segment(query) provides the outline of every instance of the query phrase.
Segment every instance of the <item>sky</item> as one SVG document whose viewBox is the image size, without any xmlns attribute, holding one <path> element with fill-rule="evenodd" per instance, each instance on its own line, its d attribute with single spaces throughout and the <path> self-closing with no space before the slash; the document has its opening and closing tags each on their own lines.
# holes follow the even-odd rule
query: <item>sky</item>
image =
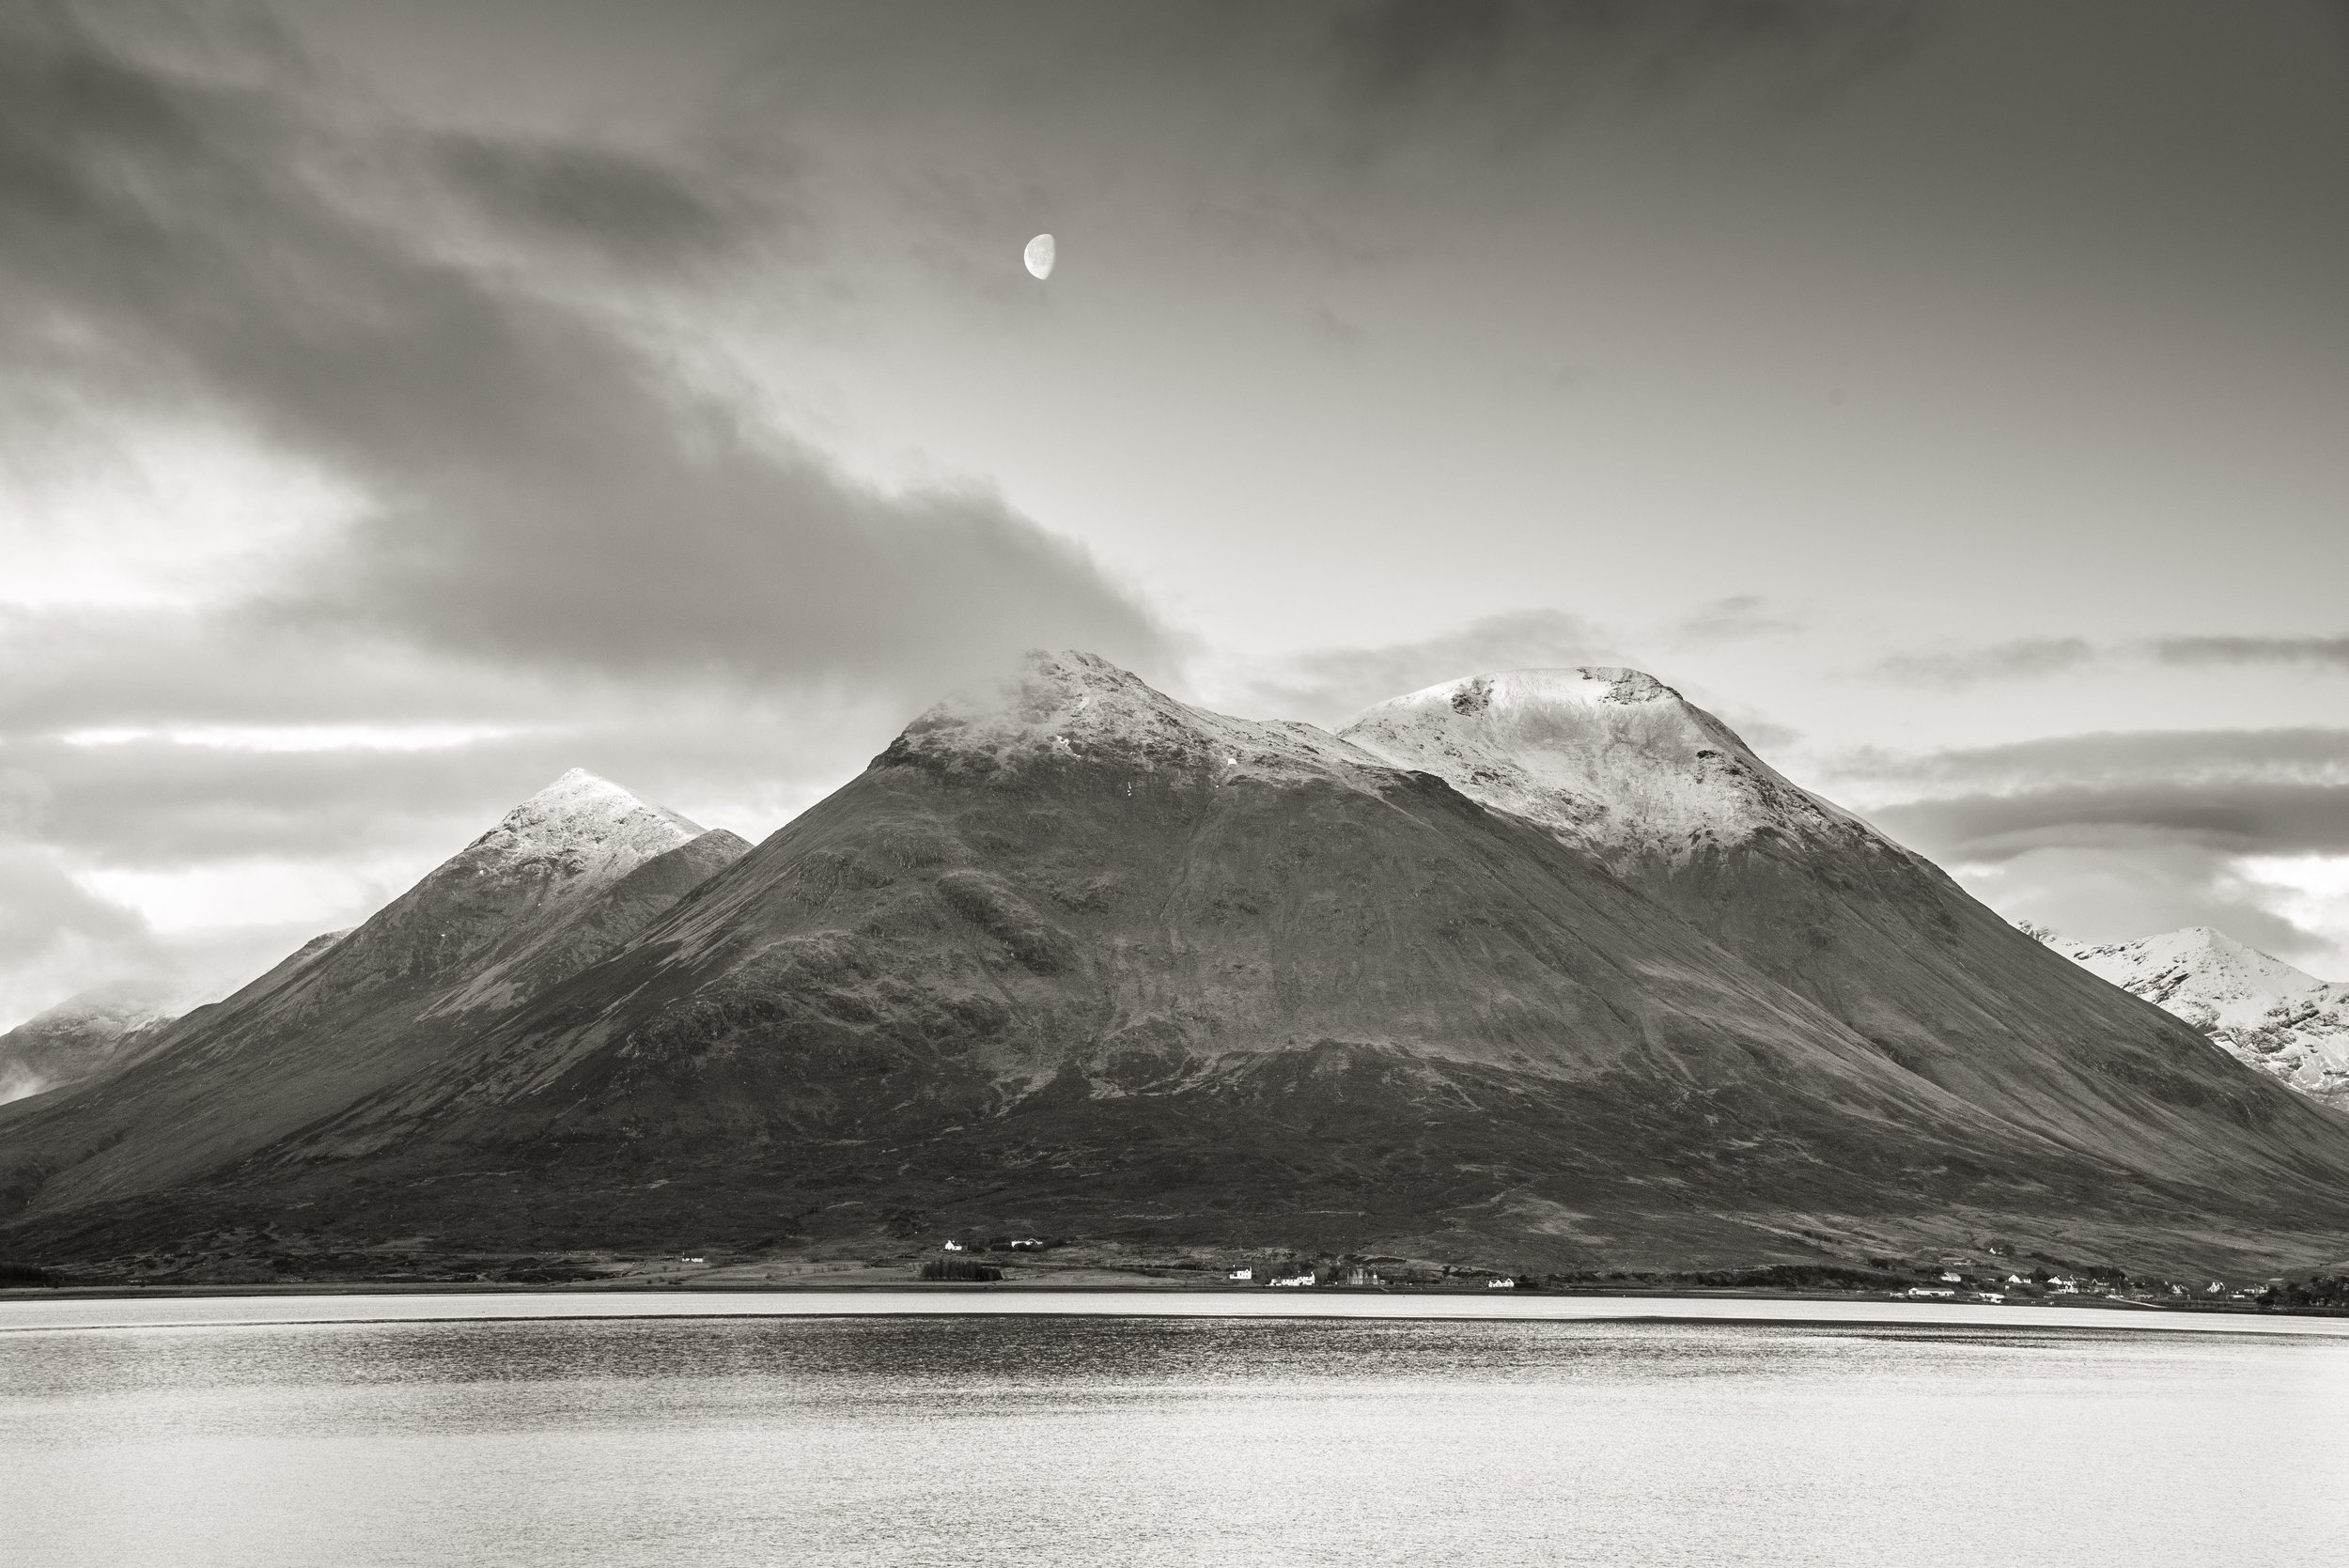
<svg viewBox="0 0 2349 1568">
<path fill-rule="evenodd" d="M 844 783 L 940 692 L 1027 645 L 1089 647 L 1206 706 L 1335 725 L 1370 702 L 1478 670 L 1597 662 L 1644 668 L 1722 716 L 1782 770 L 1935 858 L 2000 912 L 2098 941 L 2207 923 L 2326 976 L 2349 977 L 2349 7 L 2333 0 L 1293 0 L 1289 2 L 294 0 L 185 4 L 0 1 L 0 1026 L 101 982 L 213 988 L 372 910 L 569 766 L 755 840 Z M 1019 251 L 1049 230 L 1060 263 L 1038 283 Z"/>
</svg>

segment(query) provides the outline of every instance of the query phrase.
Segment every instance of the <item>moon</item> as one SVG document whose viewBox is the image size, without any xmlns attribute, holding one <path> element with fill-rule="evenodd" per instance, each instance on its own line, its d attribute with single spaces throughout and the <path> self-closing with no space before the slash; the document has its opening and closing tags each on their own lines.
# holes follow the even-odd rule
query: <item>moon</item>
<svg viewBox="0 0 2349 1568">
<path fill-rule="evenodd" d="M 1055 264 L 1056 249 L 1054 237 L 1050 233 L 1042 233 L 1031 239 L 1024 248 L 1023 258 L 1027 271 L 1038 280 L 1048 279 Z"/>
</svg>

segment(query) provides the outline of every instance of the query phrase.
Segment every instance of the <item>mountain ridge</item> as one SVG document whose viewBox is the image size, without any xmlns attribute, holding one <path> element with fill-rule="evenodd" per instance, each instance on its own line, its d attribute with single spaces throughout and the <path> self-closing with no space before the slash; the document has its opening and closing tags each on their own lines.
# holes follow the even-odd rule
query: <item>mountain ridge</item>
<svg viewBox="0 0 2349 1568">
<path fill-rule="evenodd" d="M 1480 798 L 1470 750 L 1510 760 L 1466 684 L 1422 705 L 1461 746 L 1375 751 L 1306 724 L 1252 722 L 1184 705 L 1103 660 L 1049 653 L 919 715 L 861 774 L 746 853 L 710 842 L 706 864 L 671 862 L 630 935 L 551 949 L 509 918 L 458 943 L 430 986 L 396 981 L 405 949 L 342 939 L 384 994 L 412 999 L 414 1037 L 329 1020 L 252 1047 L 303 1057 L 388 1038 L 394 1056 L 279 1105 L 260 1135 L 164 1158 L 17 1163 L 10 1232 L 89 1252 L 297 1211 L 323 1236 L 433 1235 L 443 1248 L 667 1245 L 682 1232 L 742 1245 L 900 1233 L 915 1221 L 1179 1246 L 1239 1241 L 1582 1266 L 1845 1258 L 2000 1234 L 2114 1262 L 2329 1262 L 2349 1232 L 2349 1139 L 2333 1119 L 1996 919 L 1920 858 L 1772 775 L 1694 767 L 1751 752 L 1651 676 L 1573 674 L 1571 723 L 1667 730 L 1666 742 L 1606 764 L 1687 767 L 1698 788 L 1794 815 L 1691 837 L 1626 811 L 1636 831 L 1592 842 L 1568 773 L 1520 768 L 1557 806 L 1548 821 Z M 0 1145 L 34 1130 L 50 1157 L 72 1153 L 56 1129 L 121 1093 L 100 1085 L 39 1116 L 0 1114 Z M 211 1074 L 236 1032 L 215 1018 L 141 1072 Z M 411 891 L 467 887 L 484 837 Z"/>
</svg>

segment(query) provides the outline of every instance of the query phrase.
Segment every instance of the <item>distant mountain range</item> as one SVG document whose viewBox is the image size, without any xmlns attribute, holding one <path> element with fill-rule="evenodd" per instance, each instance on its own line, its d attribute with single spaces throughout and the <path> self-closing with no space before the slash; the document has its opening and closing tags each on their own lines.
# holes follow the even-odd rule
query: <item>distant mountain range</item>
<svg viewBox="0 0 2349 1568">
<path fill-rule="evenodd" d="M 1725 726 L 1648 675 L 1619 669 L 1516 672 L 1448 683 L 1373 708 L 1339 734 L 1192 709 L 1092 655 L 1044 655 L 917 718 L 861 775 L 753 849 L 580 772 L 565 776 L 354 931 L 315 943 L 238 994 L 166 1024 L 126 1027 L 84 1077 L 0 1107 L 0 1251 L 125 1271 L 265 1235 L 279 1259 L 359 1256 L 396 1238 L 441 1256 L 715 1245 L 753 1252 L 994 1232 L 1089 1237 L 1161 1250 L 1248 1246 L 1548 1269 L 1855 1261 L 1998 1242 L 2079 1263 L 2236 1273 L 2336 1261 L 2349 1249 L 2349 1121 L 2243 1065 L 2191 1027 L 2007 925 L 1927 862 L 1775 773 Z"/>
<path fill-rule="evenodd" d="M 2349 984 L 2324 981 L 2208 927 L 2196 926 L 2122 943 L 2095 945 L 2053 939 L 2049 944 L 2116 986 L 2156 1003 L 2199 1030 L 2237 1059 L 2319 1100 L 2349 1110 Z"/>
</svg>

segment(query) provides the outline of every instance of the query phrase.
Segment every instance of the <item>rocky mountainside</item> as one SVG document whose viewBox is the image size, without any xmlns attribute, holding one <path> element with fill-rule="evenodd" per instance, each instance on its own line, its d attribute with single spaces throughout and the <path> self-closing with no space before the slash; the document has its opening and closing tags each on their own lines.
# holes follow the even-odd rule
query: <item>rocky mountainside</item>
<svg viewBox="0 0 2349 1568">
<path fill-rule="evenodd" d="M 356 929 L 311 944 L 231 997 L 148 1032 L 133 1059 L 111 1076 L 62 1095 L 38 1095 L 0 1109 L 0 1182 L 49 1203 L 69 1204 L 163 1189 L 242 1157 L 437 1059 L 551 981 L 609 952 L 652 915 L 749 847 L 732 833 L 712 832 L 577 769 L 516 807 L 497 825 Z"/>
<path fill-rule="evenodd" d="M 1718 723 L 1631 672 L 1486 677 L 1415 697 L 1348 737 L 1191 709 L 1092 656 L 1064 653 L 926 712 L 841 790 L 722 869 L 664 872 L 649 920 L 624 939 L 552 943 L 539 911 L 585 902 L 459 859 L 331 952 L 370 955 L 352 973 L 306 970 L 255 1024 L 233 1013 L 45 1111 L 0 1110 L 0 1146 L 41 1151 L 17 1167 L 15 1236 L 84 1254 L 262 1217 L 347 1243 L 424 1234 L 444 1248 L 760 1246 L 940 1228 L 1360 1251 L 1549 1266 L 1663 1266 L 1856 1257 L 1997 1236 L 2136 1267 L 2331 1260 L 2349 1228 L 2349 1135 L 2333 1117 L 2229 1060 L 2170 1017 L 2069 965 L 1980 908 L 1927 864 L 1771 773 Z"/>
<path fill-rule="evenodd" d="M 1485 804 L 1517 815 L 1603 859 L 1626 881 L 1774 981 L 1831 1015 L 1896 1065 L 2008 1122 L 2094 1157 L 2175 1171 L 2202 1140 L 2214 1109 L 2248 1119 L 2266 1115 L 2241 1078 L 2175 1021 L 2068 965 L 1966 893 L 1936 865 L 1775 772 L 1723 723 L 1646 674 L 1615 668 L 1521 671 L 1454 681 L 1374 706 L 1340 731 L 1344 737 L 1396 765 L 1427 769 Z M 2202 1179 L 2223 1179 L 2216 1147 Z"/>
<path fill-rule="evenodd" d="M 2349 984 L 2323 981 L 2209 927 L 2196 926 L 2123 943 L 2087 944 L 2051 938 L 2049 945 L 2108 982 L 2164 1008 L 2203 1033 L 2238 1060 L 2325 1103 L 2349 1110 Z"/>
</svg>

